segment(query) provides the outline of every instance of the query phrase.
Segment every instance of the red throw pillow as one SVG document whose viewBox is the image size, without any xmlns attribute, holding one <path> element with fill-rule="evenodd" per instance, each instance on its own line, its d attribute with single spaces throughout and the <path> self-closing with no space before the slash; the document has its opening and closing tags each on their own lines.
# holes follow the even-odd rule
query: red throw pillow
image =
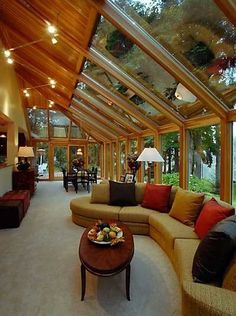
<svg viewBox="0 0 236 316">
<path fill-rule="evenodd" d="M 222 206 L 213 198 L 207 202 L 203 207 L 197 220 L 195 226 L 195 231 L 201 240 L 202 239 L 206 236 L 209 230 L 216 224 L 220 221 L 234 214 L 234 208 L 227 208 Z"/>
<path fill-rule="evenodd" d="M 161 212 L 165 212 L 165 213 L 169 212 L 169 199 L 172 185 L 161 185 L 147 184 L 146 187 L 142 204 L 140 205 L 143 207 L 153 209 Z"/>
</svg>

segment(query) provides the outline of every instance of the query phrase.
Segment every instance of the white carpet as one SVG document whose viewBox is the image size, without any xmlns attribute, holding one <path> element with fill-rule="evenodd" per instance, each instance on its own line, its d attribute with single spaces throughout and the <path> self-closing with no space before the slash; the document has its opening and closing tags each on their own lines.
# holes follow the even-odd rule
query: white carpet
<svg viewBox="0 0 236 316">
<path fill-rule="evenodd" d="M 81 234 L 84 229 L 72 223 L 69 207 L 69 201 L 75 197 L 87 193 L 81 191 L 76 195 L 72 188 L 66 193 L 61 182 L 39 182 L 36 194 L 32 197 L 30 207 L 19 228 L 0 230 L 0 315 L 13 316 L 95 316 L 103 316 L 107 315 L 120 316 L 142 316 L 181 316 L 181 295 L 176 275 L 168 258 L 159 246 L 149 237 L 135 235 L 135 254 L 131 264 L 131 301 L 127 301 L 125 291 L 125 272 L 110 278 L 99 278 L 87 273 L 87 286 L 84 302 L 80 301 L 81 290 L 80 279 L 80 264 L 78 256 L 78 247 Z"/>
</svg>

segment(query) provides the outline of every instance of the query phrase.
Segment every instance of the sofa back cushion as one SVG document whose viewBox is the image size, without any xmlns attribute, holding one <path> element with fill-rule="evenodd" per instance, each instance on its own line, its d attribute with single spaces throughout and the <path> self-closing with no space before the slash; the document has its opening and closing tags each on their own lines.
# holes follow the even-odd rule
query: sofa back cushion
<svg viewBox="0 0 236 316">
<path fill-rule="evenodd" d="M 139 204 L 141 204 L 143 200 L 146 187 L 146 183 L 135 183 L 135 194 L 136 202 Z"/>
<path fill-rule="evenodd" d="M 105 183 L 103 184 L 93 184 L 92 186 L 90 203 L 108 204 L 109 204 L 110 198 L 110 194 L 109 183 Z"/>
<path fill-rule="evenodd" d="M 224 277 L 222 287 L 232 291 L 235 291 L 236 293 L 236 253 L 235 251 L 233 258 L 228 266 L 224 275 Z"/>
<path fill-rule="evenodd" d="M 200 243 L 194 257 L 193 263 L 192 270 L 194 281 L 204 283 L 208 283 L 220 281 L 223 277 L 223 275 L 233 256 L 236 246 L 236 216 L 234 215 L 223 220 L 215 225 L 209 232 L 206 236 Z"/>
<path fill-rule="evenodd" d="M 216 224 L 220 221 L 234 214 L 234 208 L 231 206 L 227 208 L 222 206 L 213 198 L 204 204 L 195 225 L 195 231 L 201 240 L 202 239 L 206 236 L 209 230 Z"/>
<path fill-rule="evenodd" d="M 192 192 L 178 188 L 169 215 L 189 226 L 194 226 L 194 224 L 198 216 L 201 209 L 204 198 L 204 194 Z"/>
<path fill-rule="evenodd" d="M 168 213 L 169 211 L 169 201 L 171 190 L 171 185 L 153 184 L 151 184 L 147 183 L 144 195 L 143 201 L 141 205 L 143 207 L 159 211 L 159 212 Z"/>
</svg>

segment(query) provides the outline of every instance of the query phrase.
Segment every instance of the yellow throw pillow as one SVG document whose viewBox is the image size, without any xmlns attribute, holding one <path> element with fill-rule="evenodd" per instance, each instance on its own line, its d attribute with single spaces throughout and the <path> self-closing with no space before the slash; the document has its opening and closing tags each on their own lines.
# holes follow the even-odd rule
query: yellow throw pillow
<svg viewBox="0 0 236 316">
<path fill-rule="evenodd" d="M 105 204 L 109 204 L 110 196 L 109 183 L 105 183 L 103 184 L 93 184 L 92 187 L 91 194 L 91 198 L 90 203 L 96 203 Z"/>
<path fill-rule="evenodd" d="M 202 193 L 196 193 L 178 188 L 169 215 L 175 218 L 180 221 L 186 225 L 190 226 L 194 226 L 194 224 L 198 216 L 201 209 L 204 198 L 204 194 Z"/>
<path fill-rule="evenodd" d="M 236 252 L 235 254 L 229 265 L 226 270 L 223 281 L 222 287 L 232 291 L 235 291 L 236 293 Z"/>
</svg>

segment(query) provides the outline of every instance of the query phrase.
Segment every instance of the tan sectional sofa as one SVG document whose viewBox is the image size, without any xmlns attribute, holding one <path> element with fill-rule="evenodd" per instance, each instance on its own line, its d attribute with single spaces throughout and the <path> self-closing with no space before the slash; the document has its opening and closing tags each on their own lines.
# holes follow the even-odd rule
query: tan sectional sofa
<svg viewBox="0 0 236 316">
<path fill-rule="evenodd" d="M 97 219 L 101 219 L 105 220 L 112 219 L 121 221 L 128 225 L 132 232 L 136 234 L 150 235 L 163 249 L 169 257 L 178 275 L 182 291 L 182 315 L 187 316 L 236 316 L 236 292 L 212 285 L 201 284 L 193 282 L 192 273 L 192 268 L 193 258 L 200 241 L 192 227 L 187 226 L 165 213 L 161 213 L 157 211 L 141 207 L 141 205 L 133 206 L 124 206 L 124 207 L 108 205 L 109 201 L 109 183 L 103 183 L 101 188 L 96 192 L 97 187 L 92 188 L 91 196 L 86 196 L 73 199 L 70 203 L 70 208 L 72 212 L 72 219 L 74 223 L 86 227 L 93 224 Z M 142 183 L 135 183 L 135 190 L 136 202 L 141 203 L 143 199 L 146 184 Z M 170 201 L 170 208 L 173 202 L 177 188 L 172 186 Z M 230 205 L 222 201 L 218 201 L 221 205 L 228 206 Z M 102 192 L 102 194 L 97 193 Z"/>
</svg>

